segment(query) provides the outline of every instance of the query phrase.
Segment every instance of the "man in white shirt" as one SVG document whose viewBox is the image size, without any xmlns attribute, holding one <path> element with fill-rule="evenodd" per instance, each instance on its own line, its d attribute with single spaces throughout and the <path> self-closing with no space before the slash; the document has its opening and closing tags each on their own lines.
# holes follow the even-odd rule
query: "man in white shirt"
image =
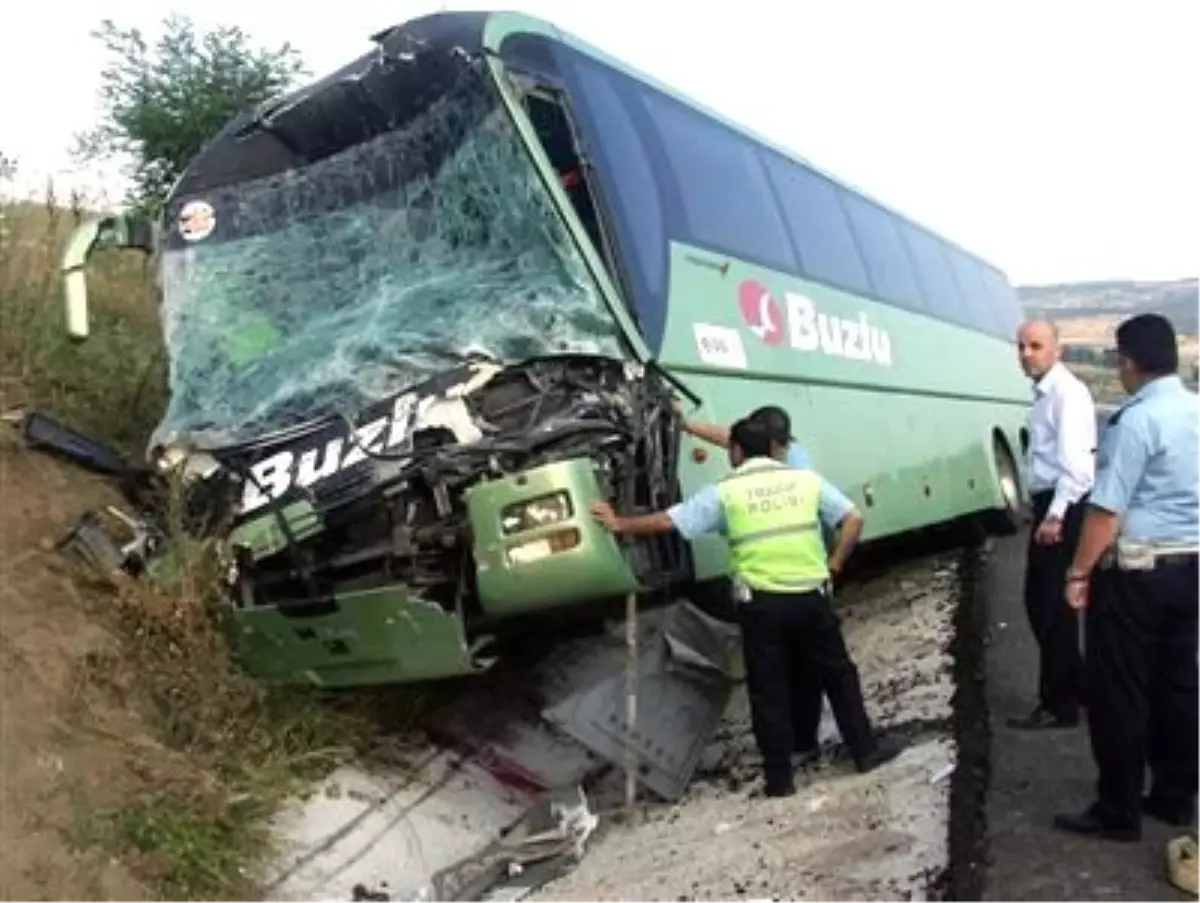
<svg viewBox="0 0 1200 903">
<path fill-rule="evenodd" d="M 1086 501 L 1094 481 L 1097 434 L 1095 405 L 1089 389 L 1061 363 L 1058 328 L 1044 319 L 1025 322 L 1017 333 L 1020 365 L 1033 382 L 1034 402 L 1030 419 L 1029 482 L 1034 524 L 1028 548 L 1024 595 L 1030 625 L 1040 648 L 1039 703 L 1029 715 L 1008 720 L 1011 728 L 1038 729 L 1075 726 L 1079 720 L 1083 681 L 1078 614 L 1064 602 L 1062 587 L 1079 538 Z"/>
</svg>

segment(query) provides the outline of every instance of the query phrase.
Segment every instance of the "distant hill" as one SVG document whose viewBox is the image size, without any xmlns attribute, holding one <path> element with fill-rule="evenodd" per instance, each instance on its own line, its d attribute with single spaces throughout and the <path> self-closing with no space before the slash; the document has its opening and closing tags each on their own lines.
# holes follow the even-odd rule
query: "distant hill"
<svg viewBox="0 0 1200 903">
<path fill-rule="evenodd" d="M 1058 322 L 1065 337 L 1100 344 L 1111 338 L 1112 332 L 1118 322 L 1136 313 L 1149 312 L 1161 313 L 1171 321 L 1181 335 L 1196 335 L 1200 330 L 1200 281 L 1194 278 L 1159 282 L 1117 281 L 1017 287 L 1017 292 L 1028 315 L 1048 317 Z"/>
</svg>

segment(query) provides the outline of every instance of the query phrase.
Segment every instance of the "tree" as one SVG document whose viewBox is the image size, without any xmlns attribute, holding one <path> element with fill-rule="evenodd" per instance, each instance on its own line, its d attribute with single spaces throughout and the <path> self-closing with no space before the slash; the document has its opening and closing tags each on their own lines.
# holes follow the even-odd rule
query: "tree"
<svg viewBox="0 0 1200 903">
<path fill-rule="evenodd" d="M 102 113 L 97 127 L 77 137 L 76 155 L 85 162 L 124 157 L 130 161 L 128 172 L 132 185 L 130 202 L 144 209 L 156 209 L 193 155 L 234 115 L 280 93 L 306 72 L 296 50 L 286 43 L 274 51 L 251 46 L 248 36 L 236 27 L 222 26 L 200 35 L 189 18 L 171 14 L 163 21 L 163 34 L 152 48 L 138 28 L 124 29 L 105 19 L 92 35 L 103 44 L 109 60 L 101 73 L 99 100 Z"/>
</svg>

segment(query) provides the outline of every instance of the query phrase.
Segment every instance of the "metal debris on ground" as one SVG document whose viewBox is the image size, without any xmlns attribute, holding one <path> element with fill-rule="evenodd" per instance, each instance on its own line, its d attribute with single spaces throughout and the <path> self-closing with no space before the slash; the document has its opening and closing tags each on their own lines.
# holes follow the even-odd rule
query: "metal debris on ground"
<svg viewBox="0 0 1200 903">
<path fill-rule="evenodd" d="M 432 878 L 430 900 L 445 901 L 492 899 L 518 900 L 574 867 L 583 857 L 587 841 L 600 821 L 589 809 L 586 796 L 581 787 L 544 793 L 510 829 L 481 852 L 439 872 Z"/>
<path fill-rule="evenodd" d="M 15 412 L 7 418 L 21 428 L 27 444 L 30 448 L 51 452 L 68 459 L 78 465 L 94 472 L 110 476 L 124 476 L 133 469 L 124 456 L 114 448 L 82 433 L 41 412 L 31 411 L 19 415 Z"/>
<path fill-rule="evenodd" d="M 102 510 L 87 510 L 69 531 L 54 544 L 56 551 L 94 570 L 99 577 L 109 580 L 119 579 L 122 574 L 136 576 L 145 568 L 149 559 L 161 543 L 161 536 L 152 525 L 113 506 L 105 506 Z"/>
<path fill-rule="evenodd" d="M 616 777 L 624 764 L 625 640 L 623 622 L 604 635 L 564 643 L 534 667 L 501 669 L 474 682 L 478 686 L 431 715 L 426 725 L 432 743 L 408 755 L 407 778 L 401 782 L 353 768 L 342 769 L 325 783 L 356 787 L 356 793 L 316 793 L 306 802 L 297 800 L 275 824 L 289 851 L 270 882 L 272 899 L 516 900 L 574 868 L 599 822 L 587 796 L 603 776 Z M 673 801 L 684 791 L 724 709 L 740 668 L 736 628 L 708 617 L 686 601 L 637 615 L 639 784 L 662 798 Z"/>
</svg>

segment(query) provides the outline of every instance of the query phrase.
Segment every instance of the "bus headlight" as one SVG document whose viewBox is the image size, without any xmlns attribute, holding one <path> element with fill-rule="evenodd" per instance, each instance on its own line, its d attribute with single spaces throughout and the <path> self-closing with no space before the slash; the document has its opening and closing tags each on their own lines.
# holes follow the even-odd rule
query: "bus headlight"
<svg viewBox="0 0 1200 903">
<path fill-rule="evenodd" d="M 572 517 L 573 511 L 569 496 L 565 490 L 506 506 L 501 513 L 501 523 L 503 532 L 508 535 L 563 522 Z"/>
<path fill-rule="evenodd" d="M 581 538 L 578 530 L 574 528 L 567 528 L 545 536 L 519 543 L 508 548 L 507 557 L 510 565 L 524 565 L 540 561 L 555 554 L 572 549 L 578 546 Z"/>
</svg>

